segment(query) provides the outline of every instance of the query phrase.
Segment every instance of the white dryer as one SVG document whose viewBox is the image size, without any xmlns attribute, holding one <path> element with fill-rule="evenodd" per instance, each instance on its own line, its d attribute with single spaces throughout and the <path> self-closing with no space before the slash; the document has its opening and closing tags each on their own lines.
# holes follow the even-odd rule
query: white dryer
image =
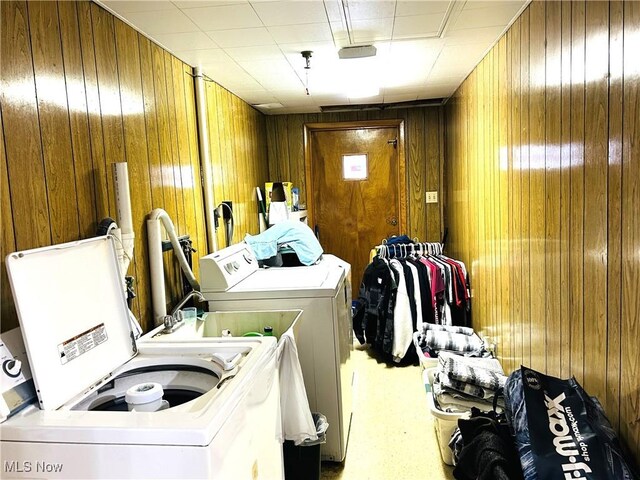
<svg viewBox="0 0 640 480">
<path fill-rule="evenodd" d="M 267 479 L 283 477 L 282 450 L 279 441 L 279 395 L 274 338 L 211 339 L 205 342 L 136 342 L 131 331 L 113 243 L 108 237 L 11 254 L 7 258 L 7 265 L 37 396 L 37 404 L 23 409 L 0 425 L 0 462 L 3 478 L 162 478 Z M 158 411 L 139 411 L 126 392 L 145 393 L 163 388 L 165 404 Z"/>
<path fill-rule="evenodd" d="M 303 321 L 296 341 L 307 394 L 311 411 L 325 414 L 329 423 L 326 443 L 322 445 L 322 460 L 342 462 L 345 458 L 347 448 L 352 411 L 352 387 L 354 374 L 351 359 L 353 344 L 351 321 L 351 298 L 350 265 L 333 255 L 324 255 L 320 262 L 312 266 L 260 268 L 251 249 L 243 242 L 200 258 L 201 289 L 211 311 L 303 309 Z"/>
</svg>

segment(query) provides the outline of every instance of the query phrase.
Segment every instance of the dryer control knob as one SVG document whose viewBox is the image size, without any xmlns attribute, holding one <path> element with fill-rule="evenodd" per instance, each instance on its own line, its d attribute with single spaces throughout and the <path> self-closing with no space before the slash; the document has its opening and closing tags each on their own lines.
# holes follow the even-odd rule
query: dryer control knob
<svg viewBox="0 0 640 480">
<path fill-rule="evenodd" d="M 10 359 L 4 361 L 2 367 L 5 373 L 10 377 L 15 378 L 19 376 L 21 372 L 21 362 L 16 359 Z"/>
</svg>

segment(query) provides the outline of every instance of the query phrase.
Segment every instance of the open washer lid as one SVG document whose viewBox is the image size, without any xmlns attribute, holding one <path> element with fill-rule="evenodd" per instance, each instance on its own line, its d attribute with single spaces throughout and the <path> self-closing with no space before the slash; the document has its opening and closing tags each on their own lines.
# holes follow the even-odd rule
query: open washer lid
<svg viewBox="0 0 640 480">
<path fill-rule="evenodd" d="M 6 265 L 40 406 L 43 410 L 55 410 L 77 395 L 86 391 L 138 353 L 134 337 L 129 324 L 127 306 L 112 238 L 104 236 L 81 241 L 14 253 L 7 256 Z"/>
</svg>

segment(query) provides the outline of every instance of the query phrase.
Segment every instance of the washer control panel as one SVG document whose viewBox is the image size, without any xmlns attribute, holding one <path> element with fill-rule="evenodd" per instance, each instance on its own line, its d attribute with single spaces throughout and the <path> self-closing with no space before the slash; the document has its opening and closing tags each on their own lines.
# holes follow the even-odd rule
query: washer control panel
<svg viewBox="0 0 640 480">
<path fill-rule="evenodd" d="M 11 415 L 36 400 L 36 396 L 29 366 L 28 359 L 20 328 L 16 328 L 0 335 L 0 422 L 4 422 Z"/>
<path fill-rule="evenodd" d="M 210 292 L 221 292 L 227 290 L 246 278 L 258 269 L 258 262 L 251 248 L 246 243 L 239 243 L 200 258 L 200 263 L 201 289 L 203 293 Z"/>
</svg>

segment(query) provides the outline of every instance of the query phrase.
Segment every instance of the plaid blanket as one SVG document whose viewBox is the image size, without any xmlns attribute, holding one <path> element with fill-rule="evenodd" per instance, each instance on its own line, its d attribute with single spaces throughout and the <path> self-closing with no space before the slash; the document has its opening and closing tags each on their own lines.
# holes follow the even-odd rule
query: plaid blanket
<svg viewBox="0 0 640 480">
<path fill-rule="evenodd" d="M 496 358 L 490 357 L 471 357 L 460 355 L 452 352 L 442 351 L 438 356 L 439 364 L 444 368 L 445 364 L 448 359 L 453 359 L 457 362 L 475 367 L 481 367 L 485 369 L 490 370 L 502 375 L 504 372 L 500 363 Z"/>
<path fill-rule="evenodd" d="M 453 333 L 467 335 L 469 336 L 474 335 L 474 330 L 469 327 L 453 326 L 441 325 L 424 322 L 422 325 L 423 332 L 425 333 L 429 330 L 436 331 L 444 331 L 449 333 Z"/>
<path fill-rule="evenodd" d="M 453 381 L 476 386 L 491 390 L 496 390 L 503 387 L 507 378 L 505 375 L 489 369 L 467 363 L 454 357 L 447 357 L 442 366 L 442 370 L 447 377 Z"/>
<path fill-rule="evenodd" d="M 468 412 L 473 406 L 483 411 L 492 411 L 493 407 L 492 400 L 480 399 L 463 394 L 454 390 L 450 390 L 445 387 L 443 387 L 441 383 L 435 382 L 433 386 L 433 392 L 435 400 L 442 410 L 448 412 Z M 498 412 L 501 412 L 502 406 L 498 404 Z"/>
<path fill-rule="evenodd" d="M 486 400 L 491 401 L 495 395 L 495 390 L 465 382 L 457 380 L 451 378 L 443 372 L 438 372 L 437 377 L 442 386 L 448 389 L 463 393 L 473 397 Z"/>
<path fill-rule="evenodd" d="M 425 346 L 433 350 L 439 351 L 444 350 L 460 352 L 466 353 L 480 351 L 483 347 L 483 342 L 476 334 L 468 335 L 443 331 L 427 330 L 425 337 Z"/>
</svg>

